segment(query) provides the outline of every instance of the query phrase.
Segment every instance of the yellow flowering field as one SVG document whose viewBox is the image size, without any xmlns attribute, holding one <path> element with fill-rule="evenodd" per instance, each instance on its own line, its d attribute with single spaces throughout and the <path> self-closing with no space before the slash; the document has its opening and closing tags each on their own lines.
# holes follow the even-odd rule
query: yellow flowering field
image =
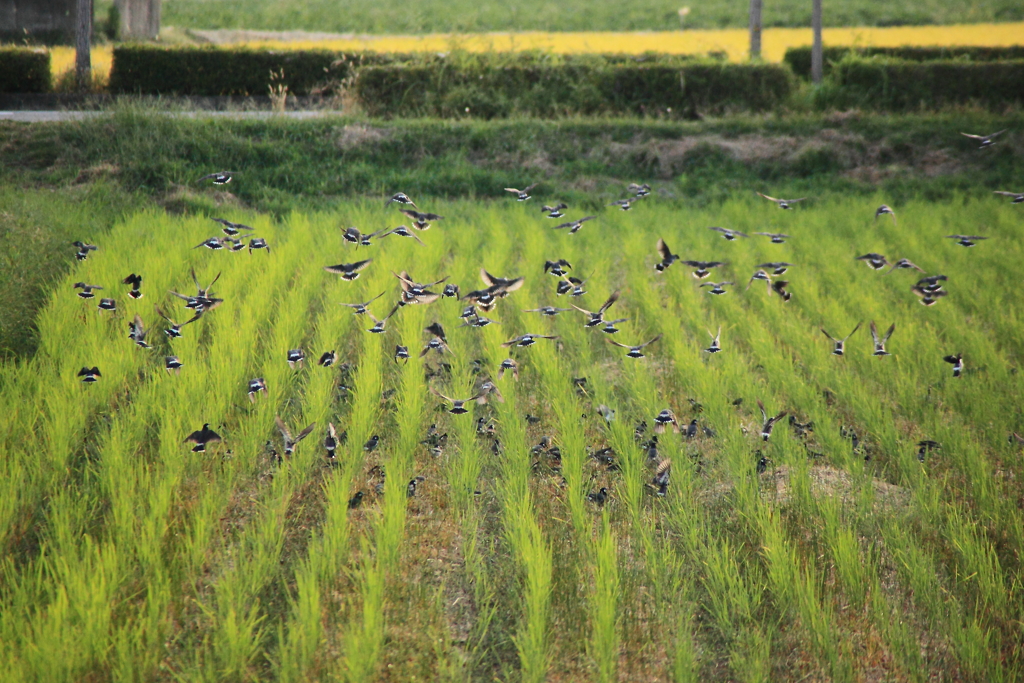
<svg viewBox="0 0 1024 683">
<path fill-rule="evenodd" d="M 725 52 L 731 61 L 739 61 L 746 57 L 748 46 L 747 29 L 647 32 L 527 32 L 471 34 L 434 34 L 419 36 L 362 35 L 329 40 L 307 41 L 258 40 L 222 45 L 226 47 L 242 44 L 252 47 L 281 49 L 371 50 L 381 52 L 438 52 L 460 49 L 471 51 L 514 51 L 539 49 L 559 53 L 625 53 L 636 54 L 650 51 L 675 54 L 702 54 L 713 51 Z M 1024 43 L 1024 22 L 1011 23 L 932 26 L 827 28 L 823 32 L 824 44 L 832 46 L 887 47 L 908 46 L 1010 46 Z M 811 44 L 812 36 L 810 28 L 770 28 L 763 31 L 763 54 L 767 60 L 780 62 L 787 48 Z M 52 49 L 53 72 L 59 74 L 73 67 L 75 51 L 67 46 Z M 96 73 L 108 74 L 112 60 L 112 46 L 97 46 L 93 52 L 93 66 Z"/>
</svg>

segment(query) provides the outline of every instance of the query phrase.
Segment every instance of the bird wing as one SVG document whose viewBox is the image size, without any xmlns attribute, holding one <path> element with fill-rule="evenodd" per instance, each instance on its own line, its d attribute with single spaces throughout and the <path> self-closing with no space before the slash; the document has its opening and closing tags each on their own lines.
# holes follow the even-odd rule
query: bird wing
<svg viewBox="0 0 1024 683">
<path fill-rule="evenodd" d="M 769 196 L 759 192 L 756 193 L 767 200 L 778 203 L 777 202 L 781 201 L 779 199 Z"/>
<path fill-rule="evenodd" d="M 514 193 L 519 194 L 521 191 L 519 189 L 513 188 L 504 188 L 505 191 Z"/>
<path fill-rule="evenodd" d="M 980 140 L 984 140 L 986 136 L 965 133 L 961 132 L 960 134 L 966 137 L 973 139 Z"/>
<path fill-rule="evenodd" d="M 432 393 L 441 398 L 445 400 L 454 404 L 455 400 L 444 395 L 439 392 L 433 387 L 431 386 L 429 389 Z"/>
<path fill-rule="evenodd" d="M 818 328 L 821 330 L 824 335 L 828 337 L 831 341 L 836 342 L 840 341 L 839 340 L 833 337 L 822 327 Z"/>
<path fill-rule="evenodd" d="M 844 342 L 850 338 L 860 327 L 863 321 L 859 321 L 857 325 L 855 327 L 843 340 Z"/>
<path fill-rule="evenodd" d="M 657 251 L 664 261 L 668 259 L 672 256 L 670 249 L 662 238 L 659 238 L 657 245 Z"/>
<path fill-rule="evenodd" d="M 586 314 L 589 316 L 593 317 L 594 313 L 590 311 L 577 306 L 574 304 L 570 304 L 571 306 L 577 310 Z"/>
<path fill-rule="evenodd" d="M 767 422 L 768 418 L 766 411 L 762 402 L 759 398 L 757 404 L 761 412 L 763 422 Z"/>
<path fill-rule="evenodd" d="M 643 348 L 659 340 L 663 336 L 660 334 L 655 337 L 647 342 L 643 343 L 636 348 Z"/>
<path fill-rule="evenodd" d="M 577 224 L 575 221 L 566 222 L 552 227 L 554 229 L 559 229 L 570 228 Z"/>
<path fill-rule="evenodd" d="M 293 443 L 298 443 L 311 433 L 315 429 L 316 422 L 314 422 L 309 425 L 296 436 Z"/>
<path fill-rule="evenodd" d="M 612 339 L 607 339 L 608 342 L 618 347 L 627 349 L 631 349 L 634 348 L 626 344 L 624 344 Z"/>
<path fill-rule="evenodd" d="M 290 430 L 288 428 L 279 416 L 275 415 L 275 423 L 277 427 L 281 433 L 285 441 L 290 443 L 294 443 Z"/>
<path fill-rule="evenodd" d="M 620 295 L 620 291 L 616 290 L 610 295 L 608 299 L 601 307 L 597 313 L 602 314 L 609 308 L 617 301 Z"/>
<path fill-rule="evenodd" d="M 897 324 L 893 323 L 887 331 L 882 341 L 883 344 L 889 340 L 893 333 Z"/>
<path fill-rule="evenodd" d="M 336 429 L 332 422 L 329 422 L 328 427 L 328 433 L 331 439 L 336 439 L 337 437 Z"/>
<path fill-rule="evenodd" d="M 729 234 L 730 231 L 724 228 L 712 226 L 708 228 L 708 229 L 719 232 L 725 234 Z"/>
<path fill-rule="evenodd" d="M 994 195 L 995 194 L 1003 196 L 1016 197 L 1020 196 L 1024 193 L 1019 193 L 1004 191 L 994 191 Z"/>
<path fill-rule="evenodd" d="M 871 321 L 870 325 L 870 329 L 873 341 L 876 346 L 878 345 L 879 339 L 875 322 Z"/>
</svg>

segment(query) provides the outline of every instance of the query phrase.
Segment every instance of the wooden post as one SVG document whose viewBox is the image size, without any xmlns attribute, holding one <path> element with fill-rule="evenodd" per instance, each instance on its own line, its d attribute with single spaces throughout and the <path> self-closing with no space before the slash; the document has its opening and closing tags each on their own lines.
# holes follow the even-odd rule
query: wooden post
<svg viewBox="0 0 1024 683">
<path fill-rule="evenodd" d="M 750 55 L 750 60 L 755 60 L 760 59 L 761 55 L 762 11 L 762 0 L 750 0 L 749 13 Z"/>
<path fill-rule="evenodd" d="M 822 9 L 821 0 L 812 0 L 812 17 L 813 39 L 811 70 L 812 82 L 819 85 L 823 76 L 823 57 L 822 34 Z"/>
<path fill-rule="evenodd" d="M 77 88 L 81 91 L 88 90 L 91 85 L 91 45 L 93 0 L 77 0 L 76 7 L 76 59 L 75 63 Z"/>
</svg>

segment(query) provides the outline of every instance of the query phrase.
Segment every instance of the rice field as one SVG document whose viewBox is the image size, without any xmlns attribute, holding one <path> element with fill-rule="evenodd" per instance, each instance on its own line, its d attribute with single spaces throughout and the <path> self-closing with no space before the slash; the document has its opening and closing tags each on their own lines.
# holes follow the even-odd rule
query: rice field
<svg viewBox="0 0 1024 683">
<path fill-rule="evenodd" d="M 120 222 L 53 290 L 39 317 L 41 344 L 32 360 L 0 368 L 0 548 L 0 658 L 5 680 L 338 680 L 1013 681 L 1021 677 L 1022 462 L 1022 330 L 1015 278 L 1021 258 L 1021 207 L 989 196 L 894 204 L 899 223 L 874 211 L 889 198 L 809 200 L 786 212 L 752 195 L 699 211 L 663 201 L 654 193 L 624 212 L 608 206 L 573 235 L 543 216 L 535 202 L 416 201 L 443 217 L 417 241 L 390 236 L 358 248 L 341 239 L 347 225 L 371 232 L 403 222 L 393 203 L 347 199 L 329 213 L 294 213 L 278 221 L 233 209 L 221 217 L 250 225 L 272 248 L 250 252 L 192 248 L 220 231 L 210 219 L 141 211 Z M 462 296 L 400 307 L 376 335 L 370 318 L 339 304 L 362 302 L 380 319 L 396 304 L 402 270 L 418 281 L 460 285 Z M 483 288 L 480 271 L 524 281 L 484 315 L 496 324 L 459 327 L 467 293 Z M 944 274 L 946 296 L 927 307 L 910 290 L 923 274 L 907 269 L 873 271 L 854 258 L 869 252 L 910 259 L 929 275 Z M 193 295 L 192 272 L 221 303 L 168 339 L 157 306 L 178 323 L 193 315 L 170 291 Z M 523 310 L 546 306 L 595 310 L 616 290 L 621 295 L 604 317 L 623 318 L 612 336 L 573 309 L 551 317 Z M 762 262 L 788 261 L 788 302 L 752 276 Z M 725 261 L 704 281 L 678 260 L 659 273 L 658 238 L 683 259 Z M 544 261 L 565 259 L 586 293 L 560 295 Z M 455 415 L 432 390 L 456 399 L 475 396 L 488 380 L 501 391 Z M 869 323 L 896 325 L 885 356 L 872 356 Z M 222 438 L 199 453 L 184 439 L 206 422 Z M 345 281 L 322 267 L 373 259 L 355 280 Z M 275 417 L 297 434 L 309 424 L 313 431 L 287 455 Z M 446 331 L 447 348 L 422 354 L 435 321 Z M 128 340 L 128 323 L 141 315 L 149 349 Z M 819 327 L 841 336 L 860 324 L 840 357 Z M 770 415 L 787 412 L 765 441 L 759 400 Z M 638 344 L 657 337 L 635 360 L 609 341 Z M 522 334 L 555 335 L 527 347 L 501 345 Z M 670 409 L 680 428 L 656 433 L 656 416 Z M 955 233 L 989 237 L 968 249 L 943 236 Z M 139 300 L 120 282 L 131 272 L 143 275 Z M 78 297 L 75 282 L 103 285 L 93 300 Z M 956 379 L 942 356 L 959 353 L 966 367 Z M 728 241 L 706 226 L 723 226 L 752 235 Z M 340 436 L 332 459 L 324 446 L 329 422 Z M 709 281 L 732 281 L 724 295 L 709 294 Z M 96 366 L 102 376 L 82 383 L 78 371 Z M 116 300 L 114 313 L 97 310 L 101 296 Z M 246 393 L 254 378 L 264 378 L 266 391 Z M 756 231 L 790 234 L 777 245 Z M 293 349 L 304 350 L 305 363 L 286 362 Z M 329 350 L 338 356 L 329 368 L 316 363 Z M 720 326 L 721 352 L 706 351 Z M 170 355 L 180 359 L 180 372 L 164 370 Z M 507 357 L 518 365 L 498 376 Z"/>
<path fill-rule="evenodd" d="M 504 33 L 405 35 L 351 35 L 305 39 L 293 34 L 285 40 L 255 31 L 221 32 L 197 32 L 225 48 L 245 46 L 258 49 L 297 50 L 321 49 L 341 51 L 361 50 L 383 52 L 440 52 L 463 50 L 472 52 L 541 50 L 560 54 L 599 53 L 641 54 L 647 52 L 674 54 L 693 54 L 724 53 L 732 61 L 744 61 L 749 54 L 749 35 L 746 29 L 622 32 L 547 32 L 535 31 Z M 1024 22 L 923 26 L 829 28 L 823 30 L 823 43 L 829 46 L 886 47 L 911 46 L 987 46 L 996 47 L 1020 45 L 1024 34 Z M 788 48 L 811 45 L 812 35 L 810 28 L 765 28 L 762 34 L 762 57 L 770 61 L 780 62 Z M 74 65 L 74 48 L 54 46 L 51 50 L 52 70 L 55 76 L 72 70 Z M 93 69 L 105 82 L 112 64 L 113 47 L 109 44 L 95 47 L 92 53 Z"/>
</svg>

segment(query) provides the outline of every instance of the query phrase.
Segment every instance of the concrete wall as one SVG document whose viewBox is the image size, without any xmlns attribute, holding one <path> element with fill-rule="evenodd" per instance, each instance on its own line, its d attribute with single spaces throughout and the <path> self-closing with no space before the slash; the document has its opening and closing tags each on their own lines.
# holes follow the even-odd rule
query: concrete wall
<svg viewBox="0 0 1024 683">
<path fill-rule="evenodd" d="M 74 44 L 76 21 L 76 0 L 0 0 L 0 41 L 22 43 L 26 38 L 33 43 L 53 43 Z"/>
</svg>

